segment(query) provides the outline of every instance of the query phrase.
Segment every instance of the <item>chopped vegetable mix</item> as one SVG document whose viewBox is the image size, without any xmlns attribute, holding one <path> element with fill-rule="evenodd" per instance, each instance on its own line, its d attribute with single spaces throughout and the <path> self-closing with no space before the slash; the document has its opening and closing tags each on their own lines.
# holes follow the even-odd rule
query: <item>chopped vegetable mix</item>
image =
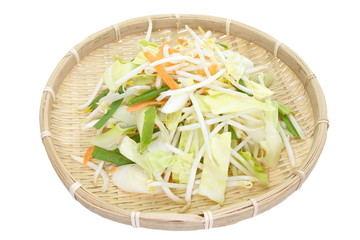
<svg viewBox="0 0 360 240">
<path fill-rule="evenodd" d="M 82 157 L 71 156 L 77 161 L 95 170 L 94 180 L 100 174 L 104 181 L 102 189 L 107 190 L 110 180 L 123 191 L 142 193 L 153 193 L 163 192 L 173 201 L 190 206 L 192 195 L 197 194 L 203 195 L 222 206 L 227 189 L 234 187 L 243 188 L 252 188 L 255 183 L 266 186 L 272 181 L 267 171 L 277 167 L 283 150 L 287 151 L 291 168 L 296 166 L 296 160 L 291 145 L 292 141 L 301 141 L 305 135 L 295 117 L 296 110 L 274 99 L 274 92 L 269 88 L 274 78 L 270 73 L 269 66 L 255 66 L 254 62 L 232 49 L 230 45 L 213 36 L 212 31 L 206 31 L 200 27 L 195 31 L 185 25 L 184 37 L 168 40 L 159 45 L 151 42 L 152 23 L 150 19 L 146 36 L 138 42 L 138 51 L 128 63 L 117 56 L 113 63 L 104 73 L 93 93 L 86 103 L 78 107 L 89 115 L 80 123 L 83 129 L 95 128 L 94 136 L 91 140 L 91 145 Z M 185 193 L 181 195 L 172 189 L 184 189 Z"/>
</svg>

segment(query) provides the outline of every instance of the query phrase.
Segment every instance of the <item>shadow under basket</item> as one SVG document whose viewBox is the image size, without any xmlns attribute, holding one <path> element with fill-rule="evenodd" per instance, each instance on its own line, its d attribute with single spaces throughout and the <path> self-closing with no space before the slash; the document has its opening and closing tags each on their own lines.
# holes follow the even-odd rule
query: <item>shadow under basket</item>
<svg viewBox="0 0 360 240">
<path fill-rule="evenodd" d="M 114 25 L 92 35 L 77 45 L 64 56 L 52 74 L 43 92 L 40 113 L 41 137 L 51 163 L 65 186 L 80 203 L 90 210 L 106 218 L 136 227 L 172 230 L 191 230 L 225 226 L 254 216 L 267 210 L 280 203 L 300 187 L 316 164 L 325 143 L 329 124 L 327 117 L 326 102 L 320 86 L 315 76 L 303 60 L 288 47 L 265 33 L 241 23 L 232 20 L 216 17 L 200 15 L 157 15 L 128 20 Z M 85 167 L 71 159 L 71 155 L 82 156 L 90 144 L 90 139 L 95 133 L 95 129 L 81 130 L 80 123 L 86 114 L 77 112 L 77 107 L 88 99 L 105 70 L 112 64 L 115 56 L 120 56 L 125 60 L 131 60 L 138 52 L 137 41 L 144 38 L 148 27 L 148 18 L 152 19 L 153 27 L 151 40 L 158 44 L 170 37 L 172 42 L 180 37 L 189 36 L 185 29 L 185 24 L 196 31 L 200 25 L 204 30 L 211 30 L 215 37 L 235 51 L 252 60 L 256 66 L 263 65 L 268 67 L 266 71 L 274 76 L 274 80 L 270 87 L 275 93 L 274 98 L 291 107 L 294 111 L 296 119 L 306 135 L 305 140 L 291 140 L 292 145 L 297 162 L 296 167 L 291 167 L 286 150 L 282 151 L 279 166 L 269 171 L 270 184 L 266 186 L 257 183 L 250 189 L 239 187 L 229 188 L 226 193 L 224 206 L 216 207 L 214 202 L 201 195 L 193 196 L 190 209 L 183 213 L 178 212 L 183 206 L 172 201 L 164 194 L 139 194 L 123 192 L 110 182 L 109 190 L 101 192 L 102 178 L 98 179 L 97 186 L 93 182 L 94 170 Z"/>
</svg>

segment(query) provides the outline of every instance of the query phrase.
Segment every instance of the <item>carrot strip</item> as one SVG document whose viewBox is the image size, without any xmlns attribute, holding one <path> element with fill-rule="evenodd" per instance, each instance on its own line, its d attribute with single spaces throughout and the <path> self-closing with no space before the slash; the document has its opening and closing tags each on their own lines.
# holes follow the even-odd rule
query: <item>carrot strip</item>
<svg viewBox="0 0 360 240">
<path fill-rule="evenodd" d="M 202 76 L 206 76 L 206 73 L 203 71 L 202 70 L 199 74 Z"/>
<path fill-rule="evenodd" d="M 212 63 L 210 66 L 209 70 L 210 74 L 211 75 L 217 74 L 216 73 L 217 67 L 218 67 L 216 63 Z"/>
<path fill-rule="evenodd" d="M 165 63 L 166 68 L 167 67 L 176 65 L 176 63 L 166 62 L 168 63 Z"/>
<path fill-rule="evenodd" d="M 167 84 L 172 90 L 181 88 L 178 85 L 166 71 L 163 65 L 160 64 L 154 67 L 166 85 Z M 154 56 L 149 52 L 144 52 L 144 56 L 152 63 L 159 59 L 158 58 Z"/>
<path fill-rule="evenodd" d="M 184 39 L 179 39 L 181 38 L 177 39 L 178 43 L 182 45 L 187 41 Z"/>
<path fill-rule="evenodd" d="M 206 56 L 204 56 L 205 60 L 210 60 L 210 57 Z M 195 58 L 200 58 L 200 56 L 198 54 L 193 57 Z"/>
<path fill-rule="evenodd" d="M 86 165 L 88 163 L 92 156 L 94 151 L 94 146 L 90 146 L 92 147 L 89 147 L 84 155 L 83 161 L 83 165 Z"/>
<path fill-rule="evenodd" d="M 111 173 L 115 173 L 117 171 L 117 167 L 114 167 L 110 169 L 109 172 Z"/>
<path fill-rule="evenodd" d="M 165 41 L 159 48 L 159 50 L 157 54 L 156 55 L 157 60 L 164 58 L 163 50 L 165 45 L 169 45 L 170 43 L 167 41 Z"/>
<path fill-rule="evenodd" d="M 169 54 L 177 53 L 181 52 L 177 49 L 173 48 L 169 48 Z"/>
<path fill-rule="evenodd" d="M 150 100 L 138 103 L 126 108 L 125 110 L 129 112 L 134 112 L 139 110 L 147 106 L 154 105 L 161 105 L 166 103 L 167 101 L 167 99 L 161 101 L 151 100 Z"/>
</svg>

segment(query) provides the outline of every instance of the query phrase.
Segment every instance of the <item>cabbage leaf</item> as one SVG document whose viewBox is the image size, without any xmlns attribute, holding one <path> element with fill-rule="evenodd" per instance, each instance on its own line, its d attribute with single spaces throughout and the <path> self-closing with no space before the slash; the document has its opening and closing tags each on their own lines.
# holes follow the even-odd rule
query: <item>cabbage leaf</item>
<svg viewBox="0 0 360 240">
<path fill-rule="evenodd" d="M 91 140 L 91 144 L 95 145 L 108 150 L 115 150 L 118 146 L 120 141 L 125 135 L 126 134 L 132 132 L 137 128 L 135 127 L 122 128 L 119 124 L 116 124 L 115 126 L 110 129 L 110 130 L 92 138 Z"/>
<path fill-rule="evenodd" d="M 225 194 L 228 176 L 229 161 L 230 157 L 231 141 L 231 132 L 226 132 L 221 134 L 216 134 L 210 141 L 211 151 L 213 155 L 214 162 L 210 161 L 207 155 L 204 156 L 204 167 L 199 188 L 199 194 L 206 196 L 212 200 L 222 205 L 224 202 L 224 194 Z"/>
<path fill-rule="evenodd" d="M 127 63 L 121 63 L 121 62 L 117 60 L 112 65 L 104 74 L 103 78 L 104 82 L 108 88 L 112 91 L 115 91 L 121 86 L 115 83 L 120 78 L 134 69 L 140 65 L 135 64 L 131 62 Z"/>
</svg>

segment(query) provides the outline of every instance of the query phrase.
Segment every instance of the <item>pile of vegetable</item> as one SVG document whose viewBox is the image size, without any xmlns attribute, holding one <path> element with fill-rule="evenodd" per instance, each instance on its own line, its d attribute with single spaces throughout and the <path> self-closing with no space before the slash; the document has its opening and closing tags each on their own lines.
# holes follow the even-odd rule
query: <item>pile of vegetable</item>
<svg viewBox="0 0 360 240">
<path fill-rule="evenodd" d="M 189 37 L 171 40 L 176 44 L 170 44 L 170 40 L 158 45 L 150 41 L 152 28 L 151 21 L 145 38 L 138 42 L 139 52 L 129 63 L 117 58 L 100 79 L 92 95 L 85 104 L 79 106 L 79 110 L 90 113 L 80 124 L 83 129 L 96 128 L 96 135 L 91 140 L 91 145 L 83 157 L 72 156 L 72 158 L 95 170 L 94 183 L 100 174 L 103 179 L 102 191 L 107 191 L 110 180 L 123 191 L 153 194 L 163 192 L 171 199 L 189 207 L 193 194 L 199 194 L 207 197 L 220 205 L 224 204 L 224 196 L 227 188 L 234 187 L 251 188 L 255 182 L 266 185 L 270 184 L 267 169 L 276 168 L 282 151 L 285 146 L 292 167 L 296 162 L 290 142 L 291 138 L 306 138 L 290 108 L 272 99 L 273 92 L 268 88 L 272 81 L 272 76 L 263 72 L 267 66 L 255 66 L 252 61 L 236 52 L 212 36 L 212 31 L 205 32 L 199 26 L 199 35 L 186 26 Z M 174 193 L 173 189 L 184 189 L 181 195 Z M 95 164 L 92 159 L 100 159 L 100 164 Z"/>
</svg>

